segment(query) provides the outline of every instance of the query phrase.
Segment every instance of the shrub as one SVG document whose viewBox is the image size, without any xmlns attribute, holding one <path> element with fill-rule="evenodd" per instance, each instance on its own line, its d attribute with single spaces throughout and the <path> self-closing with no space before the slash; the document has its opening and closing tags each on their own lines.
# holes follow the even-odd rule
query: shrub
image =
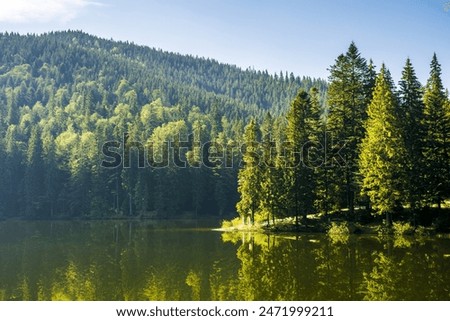
<svg viewBox="0 0 450 321">
<path fill-rule="evenodd" d="M 392 227 L 394 235 L 409 235 L 413 234 L 414 230 L 414 229 L 409 222 L 404 223 L 400 222 L 394 222 Z"/>
<path fill-rule="evenodd" d="M 327 233 L 333 244 L 340 243 L 345 244 L 348 242 L 349 238 L 350 230 L 349 226 L 347 222 L 340 223 L 332 222 L 330 227 Z"/>
<path fill-rule="evenodd" d="M 223 229 L 236 228 L 242 224 L 241 218 L 239 217 L 237 217 L 229 221 L 227 220 L 223 220 L 221 228 L 222 227 Z"/>
<path fill-rule="evenodd" d="M 339 234 L 350 234 L 350 231 L 349 226 L 347 222 L 337 223 L 332 221 L 331 226 L 328 231 L 329 236 L 330 235 Z"/>
</svg>

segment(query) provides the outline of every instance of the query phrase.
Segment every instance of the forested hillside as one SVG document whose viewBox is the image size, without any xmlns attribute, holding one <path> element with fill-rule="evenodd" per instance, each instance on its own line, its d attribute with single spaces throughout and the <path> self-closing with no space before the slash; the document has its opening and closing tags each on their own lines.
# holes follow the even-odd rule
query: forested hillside
<svg viewBox="0 0 450 321">
<path fill-rule="evenodd" d="M 401 213 L 414 223 L 432 208 L 448 207 L 450 192 L 450 101 L 441 79 L 441 68 L 436 53 L 431 60 L 429 78 L 424 86 L 417 78 L 411 61 L 407 58 L 401 79 L 396 87 L 387 66 L 378 67 L 362 56 L 354 43 L 331 64 L 328 82 L 281 72 L 278 76 L 256 70 L 245 70 L 209 59 L 179 55 L 132 44 L 101 39 L 81 32 L 70 31 L 36 35 L 0 34 L 0 217 L 53 218 L 76 218 L 156 217 L 161 218 L 223 216 L 237 212 L 244 221 L 251 224 L 262 220 L 273 223 L 278 218 L 294 217 L 297 226 L 312 213 L 344 213 L 348 220 L 357 221 L 367 213 L 386 215 L 386 222 L 391 221 L 391 214 Z"/>
<path fill-rule="evenodd" d="M 284 113 L 299 89 L 317 88 L 320 101 L 324 101 L 327 82 L 306 77 L 301 78 L 285 73 L 271 75 L 267 72 L 242 69 L 212 60 L 170 53 L 133 44 L 102 39 L 80 32 L 69 31 L 38 35 L 0 34 L 0 199 L 0 217 L 21 217 L 38 218 L 137 216 L 174 217 L 180 215 L 223 215 L 234 211 L 239 196 L 237 192 L 237 175 L 241 154 L 238 148 L 245 126 L 251 117 L 261 121 L 269 111 L 276 118 Z M 165 151 L 165 142 L 170 142 L 170 150 L 181 151 L 180 158 L 192 166 L 148 166 L 138 169 L 137 145 L 131 142 L 142 144 L 146 152 L 155 150 L 153 156 Z M 123 163 L 113 168 L 102 166 L 105 156 L 103 146 L 107 141 L 116 141 L 118 154 L 130 155 L 129 169 Z M 202 165 L 204 148 L 200 147 L 207 142 L 217 156 L 224 150 L 231 151 L 207 166 Z M 125 150 L 123 138 L 125 133 L 129 133 Z M 224 158 L 234 162 L 232 167 Z M 277 122 L 284 123 L 281 116 Z"/>
<path fill-rule="evenodd" d="M 405 228 L 398 227 L 400 234 L 419 224 L 432 225 L 436 228 L 448 231 L 450 220 L 448 211 L 450 194 L 450 103 L 447 90 L 443 87 L 441 67 L 436 54 L 432 56 L 429 76 L 424 86 L 420 83 L 410 59 L 406 60 L 402 75 L 397 88 L 387 67 L 383 63 L 378 73 L 372 62 L 365 59 L 352 42 L 346 53 L 339 55 L 331 67 L 326 102 L 327 112 L 324 116 L 318 92 L 313 89 L 309 92 L 301 89 L 291 104 L 286 116 L 273 119 L 268 115 L 263 122 L 250 121 L 244 132 L 245 149 L 243 156 L 245 164 L 238 174 L 238 189 L 241 196 L 236 208 L 244 222 L 252 224 L 256 221 L 265 221 L 268 225 L 280 218 L 295 217 L 295 226 L 308 224 L 307 215 L 312 213 L 327 214 L 336 214 L 348 221 L 357 222 L 371 220 L 369 214 L 381 215 L 389 227 L 393 218 L 406 222 Z M 280 119 L 286 119 L 286 126 L 281 126 L 282 134 L 277 134 L 280 127 L 275 126 Z"/>
</svg>

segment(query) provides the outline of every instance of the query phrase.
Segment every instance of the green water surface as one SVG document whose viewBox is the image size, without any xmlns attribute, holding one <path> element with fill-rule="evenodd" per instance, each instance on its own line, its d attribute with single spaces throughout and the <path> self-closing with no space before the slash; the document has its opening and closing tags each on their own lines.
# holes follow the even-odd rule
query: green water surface
<svg viewBox="0 0 450 321">
<path fill-rule="evenodd" d="M 424 237 L 420 238 L 363 236 L 339 237 L 331 239 L 325 235 L 289 235 L 279 236 L 250 233 L 223 233 L 211 230 L 212 224 L 194 222 L 122 221 L 91 222 L 3 221 L 0 225 L 0 300 L 450 300 L 450 238 L 445 236 Z"/>
</svg>

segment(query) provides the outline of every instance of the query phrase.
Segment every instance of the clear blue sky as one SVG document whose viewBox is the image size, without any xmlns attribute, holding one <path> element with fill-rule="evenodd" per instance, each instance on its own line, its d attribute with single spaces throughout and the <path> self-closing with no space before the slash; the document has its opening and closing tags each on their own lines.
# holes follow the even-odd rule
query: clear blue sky
<svg viewBox="0 0 450 321">
<path fill-rule="evenodd" d="M 213 58 L 223 62 L 234 64 L 244 68 L 251 67 L 271 72 L 288 71 L 300 75 L 328 78 L 327 69 L 338 55 L 346 50 L 351 41 L 355 41 L 364 57 L 373 59 L 378 68 L 385 61 L 397 84 L 406 58 L 410 57 L 421 81 L 426 82 L 432 53 L 436 52 L 443 69 L 443 79 L 446 86 L 450 88 L 450 11 L 444 10 L 446 0 L 232 0 L 24 0 L 0 0 L 0 31 L 8 31 L 40 33 L 55 30 L 77 29 L 96 35 L 117 40 L 128 40 L 139 44 L 171 51 Z"/>
</svg>

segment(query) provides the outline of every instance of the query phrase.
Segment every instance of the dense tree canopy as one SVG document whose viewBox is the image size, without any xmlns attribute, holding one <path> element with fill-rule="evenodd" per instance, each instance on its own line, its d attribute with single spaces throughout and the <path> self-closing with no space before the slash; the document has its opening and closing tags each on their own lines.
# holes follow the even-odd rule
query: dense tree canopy
<svg viewBox="0 0 450 321">
<path fill-rule="evenodd" d="M 411 61 L 407 59 L 397 91 L 388 69 L 383 65 L 378 75 L 360 54 L 353 42 L 347 53 L 339 56 L 330 70 L 330 83 L 325 107 L 320 105 L 315 88 L 308 93 L 301 88 L 291 104 L 282 126 L 273 131 L 275 154 L 271 153 L 271 159 L 276 160 L 269 170 L 265 168 L 262 182 L 259 186 L 256 179 L 260 174 L 248 175 L 247 180 L 255 184 L 253 188 L 261 199 L 260 207 L 252 210 L 252 214 L 270 223 L 270 218 L 294 217 L 298 226 L 300 216 L 305 220 L 308 214 L 345 213 L 348 220 L 359 220 L 361 213 L 385 214 L 389 224 L 393 213 L 407 212 L 412 223 L 417 224 L 417 214 L 427 208 L 435 206 L 442 207 L 448 197 L 450 159 L 448 149 L 449 122 L 448 95 L 443 89 L 440 66 L 435 55 L 432 59 L 430 77 L 424 89 L 415 74 Z M 267 144 L 264 138 L 257 153 L 261 156 L 267 155 Z M 244 194 L 241 189 L 241 200 L 256 199 L 248 190 Z M 277 202 L 269 191 L 268 186 L 277 191 L 278 206 L 268 206 Z M 245 167 L 240 173 L 248 173 L 249 168 Z M 238 211 L 242 216 L 242 210 L 238 206 Z M 240 178 L 240 185 L 246 183 Z M 263 124 L 268 123 L 267 117 Z"/>
<path fill-rule="evenodd" d="M 150 216 L 171 217 L 188 213 L 199 215 L 224 215 L 234 211 L 237 200 L 237 172 L 241 157 L 238 149 L 247 120 L 253 117 L 258 123 L 269 109 L 274 116 L 281 116 L 300 86 L 309 89 L 313 86 L 321 89 L 321 100 L 325 95 L 326 82 L 309 78 L 300 78 L 283 72 L 274 76 L 265 71 L 245 70 L 208 59 L 179 55 L 128 43 L 100 39 L 81 32 L 68 31 L 36 35 L 0 34 L 0 161 L 2 168 L 0 194 L 0 216 L 7 217 L 23 216 L 37 218 L 58 217 Z"/>
<path fill-rule="evenodd" d="M 0 210 L 0 217 L 54 218 L 155 217 L 165 218 L 233 214 L 237 211 L 248 223 L 266 219 L 268 224 L 281 217 L 296 217 L 297 224 L 310 213 L 349 213 L 349 219 L 357 219 L 356 211 L 373 208 L 377 212 L 391 212 L 399 208 L 418 210 L 426 206 L 443 206 L 449 195 L 450 168 L 449 157 L 450 104 L 441 80 L 441 68 L 436 56 L 432 59 L 430 77 L 423 89 L 408 58 L 397 92 L 385 66 L 377 76 L 373 64 L 362 56 L 353 42 L 330 68 L 329 82 L 285 73 L 271 75 L 267 71 L 245 70 L 209 59 L 174 54 L 129 43 L 102 39 L 79 32 L 69 31 L 36 35 L 0 34 Z"/>
<path fill-rule="evenodd" d="M 327 130 L 330 134 L 333 142 L 332 148 L 339 148 L 343 163 L 337 165 L 330 178 L 330 184 L 335 186 L 331 189 L 339 194 L 334 199 L 338 202 L 334 208 L 347 207 L 352 217 L 355 206 L 355 200 L 358 195 L 357 175 L 358 171 L 358 149 L 364 134 L 363 122 L 367 117 L 367 107 L 371 98 L 374 80 L 373 67 L 367 63 L 366 59 L 362 57 L 353 41 L 345 55 L 341 54 L 336 60 L 335 64 L 330 68 L 329 87 L 327 95 L 328 112 L 327 121 Z"/>
<path fill-rule="evenodd" d="M 405 163 L 407 154 L 398 109 L 398 100 L 393 87 L 393 82 L 389 72 L 383 65 L 377 78 L 372 100 L 368 108 L 368 118 L 365 125 L 366 133 L 361 145 L 360 159 L 360 171 L 363 178 L 362 183 L 362 187 L 364 191 L 370 198 L 371 203 L 375 211 L 380 214 L 392 212 L 403 200 L 405 191 L 407 186 L 405 170 Z"/>
</svg>

